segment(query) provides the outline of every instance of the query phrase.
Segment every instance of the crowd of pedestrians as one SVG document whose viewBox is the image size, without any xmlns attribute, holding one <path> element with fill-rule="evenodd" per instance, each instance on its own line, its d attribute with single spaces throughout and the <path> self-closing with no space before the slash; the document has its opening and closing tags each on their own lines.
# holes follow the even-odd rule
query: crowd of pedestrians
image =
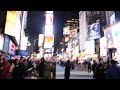
<svg viewBox="0 0 120 90">
<path fill-rule="evenodd" d="M 96 62 L 96 60 L 91 61 L 93 60 L 91 59 L 86 62 L 86 60 L 83 65 L 86 67 L 87 67 L 88 73 L 94 72 L 93 73 L 93 79 L 120 79 L 120 68 L 118 66 L 118 62 L 114 60 L 110 60 L 106 62 L 103 62 L 102 58 L 101 60 L 100 58 L 99 62 Z M 72 67 L 72 62 L 69 60 L 67 60 L 64 65 L 65 67 L 65 71 L 64 75 L 65 79 L 69 79 L 70 77 L 70 71 Z"/>
<path fill-rule="evenodd" d="M 41 60 L 33 61 L 32 59 L 28 58 L 27 59 L 22 57 L 20 57 L 20 59 L 15 58 L 17 59 L 8 60 L 5 56 L 4 58 L 1 54 L 0 56 L 0 79 L 24 79 L 29 76 L 29 74 L 28 76 L 29 72 L 34 70 L 38 73 L 38 77 L 44 78 L 44 58 L 39 59 Z"/>
<path fill-rule="evenodd" d="M 93 79 L 120 79 L 120 68 L 118 66 L 118 62 L 114 60 L 110 60 L 106 62 L 103 62 L 102 58 L 101 60 L 100 58 L 99 62 L 95 62 L 97 61 L 93 60 L 93 63 L 90 63 L 90 60 L 88 63 L 88 72 L 89 74 L 92 70 L 93 72 Z"/>
</svg>

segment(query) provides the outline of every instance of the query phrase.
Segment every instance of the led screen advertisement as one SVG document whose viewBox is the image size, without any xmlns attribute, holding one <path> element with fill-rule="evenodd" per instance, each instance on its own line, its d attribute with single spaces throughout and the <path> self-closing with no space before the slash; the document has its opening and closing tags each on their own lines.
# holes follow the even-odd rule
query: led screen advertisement
<svg viewBox="0 0 120 90">
<path fill-rule="evenodd" d="M 54 41 L 53 36 L 45 36 L 44 39 L 44 48 L 52 48 L 53 44 L 53 39 Z"/>
<path fill-rule="evenodd" d="M 95 41 L 93 40 L 89 40 L 91 41 L 86 41 L 85 46 L 85 54 L 94 54 L 95 52 Z"/>
<path fill-rule="evenodd" d="M 39 38 L 38 41 L 39 39 L 38 44 L 40 47 L 43 43 L 44 39 L 44 35 L 43 34 L 39 34 Z"/>
<path fill-rule="evenodd" d="M 4 30 L 5 34 L 12 36 L 16 38 L 17 43 L 19 43 L 20 33 L 21 28 L 22 24 L 22 15 L 23 15 L 22 11 L 7 11 L 6 19 L 5 28 L 5 32 Z"/>
<path fill-rule="evenodd" d="M 5 34 L 7 34 L 11 36 L 14 36 L 15 34 L 15 28 L 17 20 L 18 13 L 16 12 L 18 11 L 7 11 L 6 21 L 5 28 Z"/>
<path fill-rule="evenodd" d="M 20 49 L 22 50 L 26 50 L 27 48 L 27 37 L 23 36 L 25 37 L 21 37 L 21 42 Z"/>
<path fill-rule="evenodd" d="M 103 33 L 105 33 L 105 35 L 107 43 L 107 48 L 114 48 L 114 44 L 113 40 L 112 29 L 111 28 Z"/>
<path fill-rule="evenodd" d="M 92 40 L 97 39 L 101 37 L 100 32 L 100 23 L 98 21 L 97 23 L 93 23 L 93 24 L 88 26 L 88 40 Z"/>
<path fill-rule="evenodd" d="M 106 39 L 107 38 L 104 37 L 100 38 L 100 56 L 103 56 L 101 57 L 106 56 L 107 56 L 107 46 Z"/>
<path fill-rule="evenodd" d="M 15 47 L 14 43 L 10 40 L 9 47 L 9 53 L 12 55 L 16 54 L 15 53 Z"/>
<path fill-rule="evenodd" d="M 111 27 L 112 31 L 112 33 L 114 45 L 115 48 L 120 48 L 120 23 L 116 24 L 115 26 Z"/>
<path fill-rule="evenodd" d="M 4 49 L 3 48 L 4 39 L 3 35 L 0 34 L 0 50 Z"/>
<path fill-rule="evenodd" d="M 30 52 L 26 50 L 19 50 L 19 52 L 18 50 L 16 54 L 20 56 L 29 56 L 30 54 Z"/>
<path fill-rule="evenodd" d="M 6 35 L 5 34 L 4 38 L 3 51 L 6 53 L 8 53 L 9 48 L 9 44 L 10 40 L 8 36 Z"/>
<path fill-rule="evenodd" d="M 46 16 L 46 25 L 53 25 L 53 14 L 51 14 L 47 13 Z"/>
<path fill-rule="evenodd" d="M 45 36 L 52 36 L 53 34 L 53 25 L 45 25 Z"/>
</svg>

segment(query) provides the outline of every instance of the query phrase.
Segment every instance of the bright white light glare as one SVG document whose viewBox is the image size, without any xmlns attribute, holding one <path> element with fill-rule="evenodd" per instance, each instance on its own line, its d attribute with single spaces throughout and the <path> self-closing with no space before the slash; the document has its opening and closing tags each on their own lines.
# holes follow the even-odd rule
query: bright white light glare
<svg viewBox="0 0 120 90">
<path fill-rule="evenodd" d="M 45 25 L 45 36 L 52 36 L 53 34 L 53 25 Z"/>
<path fill-rule="evenodd" d="M 53 14 L 46 14 L 46 24 L 53 25 Z"/>
<path fill-rule="evenodd" d="M 46 13 L 54 14 L 53 13 L 53 11 L 46 11 Z"/>
<path fill-rule="evenodd" d="M 21 37 L 21 47 L 20 45 L 21 50 L 26 50 L 27 48 L 27 37 Z"/>
<path fill-rule="evenodd" d="M 4 37 L 0 34 L 0 50 L 2 50 L 4 41 Z"/>
<path fill-rule="evenodd" d="M 43 34 L 39 34 L 39 40 L 38 45 L 41 45 L 42 44 L 44 39 L 44 35 Z"/>
</svg>

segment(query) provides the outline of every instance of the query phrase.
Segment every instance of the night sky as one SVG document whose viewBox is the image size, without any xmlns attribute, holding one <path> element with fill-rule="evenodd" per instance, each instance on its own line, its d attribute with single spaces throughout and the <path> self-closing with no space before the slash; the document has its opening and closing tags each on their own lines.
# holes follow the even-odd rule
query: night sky
<svg viewBox="0 0 120 90">
<path fill-rule="evenodd" d="M 63 28 L 67 20 L 74 18 L 77 18 L 78 20 L 79 16 L 79 11 L 54 11 L 54 35 L 55 39 L 54 44 L 55 53 L 57 48 L 57 47 L 63 36 Z M 27 26 L 28 32 L 30 37 L 37 36 L 41 33 L 45 32 L 44 31 L 43 29 L 45 17 L 44 19 L 44 11 L 28 11 L 28 21 Z"/>
</svg>

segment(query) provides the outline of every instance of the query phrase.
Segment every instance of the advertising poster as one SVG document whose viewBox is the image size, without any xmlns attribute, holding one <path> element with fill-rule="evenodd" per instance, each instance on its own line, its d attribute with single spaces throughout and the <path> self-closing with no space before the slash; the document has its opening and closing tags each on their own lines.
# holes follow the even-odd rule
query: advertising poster
<svg viewBox="0 0 120 90">
<path fill-rule="evenodd" d="M 9 49 L 9 53 L 13 55 L 15 54 L 15 47 L 14 43 L 10 40 Z"/>
<path fill-rule="evenodd" d="M 101 37 L 100 32 L 100 23 L 98 21 L 97 23 L 93 23 L 93 24 L 88 26 L 88 40 L 92 40 L 97 39 Z"/>
<path fill-rule="evenodd" d="M 43 34 L 39 34 L 39 39 L 38 44 L 40 47 L 43 43 L 44 39 L 44 35 Z"/>
<path fill-rule="evenodd" d="M 23 15 L 22 11 L 18 11 L 18 15 L 17 13 L 18 17 L 17 15 L 17 20 L 15 28 L 15 35 L 14 36 L 19 46 L 20 34 L 22 27 L 22 22 L 23 16 L 21 15 Z"/>
<path fill-rule="evenodd" d="M 111 28 L 112 30 L 113 39 L 115 48 L 120 48 L 120 23 L 117 24 Z"/>
<path fill-rule="evenodd" d="M 105 31 L 105 36 L 107 40 L 107 48 L 114 48 L 114 45 L 112 33 L 112 29 L 108 29 L 110 30 Z"/>
<path fill-rule="evenodd" d="M 45 36 L 44 41 L 44 48 L 52 48 L 53 44 L 53 36 Z"/>
<path fill-rule="evenodd" d="M 11 36 L 14 36 L 15 34 L 15 30 L 17 19 L 18 14 L 17 11 L 7 11 L 6 21 L 5 28 L 5 34 L 7 34 Z"/>
<path fill-rule="evenodd" d="M 0 33 L 0 50 L 4 49 L 3 48 L 4 38 Z"/>
<path fill-rule="evenodd" d="M 93 40 L 89 41 L 86 41 L 85 46 L 85 54 L 95 54 L 95 41 Z"/>
<path fill-rule="evenodd" d="M 3 51 L 6 53 L 8 53 L 9 48 L 9 44 L 10 40 L 8 36 L 6 35 L 5 34 L 4 38 Z"/>
<path fill-rule="evenodd" d="M 52 36 L 53 34 L 53 25 L 45 25 L 45 36 Z"/>
<path fill-rule="evenodd" d="M 106 39 L 107 38 L 103 37 L 101 38 L 100 39 L 100 56 L 107 56 L 107 49 L 106 44 L 107 46 Z"/>
<path fill-rule="evenodd" d="M 46 25 L 53 25 L 53 14 L 48 14 L 47 12 L 46 17 Z"/>
</svg>

